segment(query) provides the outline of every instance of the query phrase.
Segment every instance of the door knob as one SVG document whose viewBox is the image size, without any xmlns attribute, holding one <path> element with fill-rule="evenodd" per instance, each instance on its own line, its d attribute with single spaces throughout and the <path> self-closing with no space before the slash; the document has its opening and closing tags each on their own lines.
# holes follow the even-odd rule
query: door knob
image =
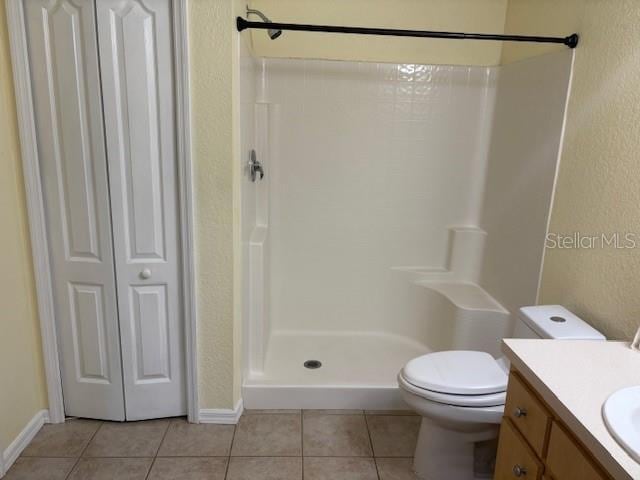
<svg viewBox="0 0 640 480">
<path fill-rule="evenodd" d="M 140 273 L 140 277 L 143 279 L 149 279 L 151 276 L 151 270 L 147 268 L 144 268 Z"/>
</svg>

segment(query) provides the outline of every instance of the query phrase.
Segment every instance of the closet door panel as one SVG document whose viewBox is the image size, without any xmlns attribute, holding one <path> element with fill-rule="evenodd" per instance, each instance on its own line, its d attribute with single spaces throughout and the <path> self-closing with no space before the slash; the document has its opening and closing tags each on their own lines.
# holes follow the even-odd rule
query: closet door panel
<svg viewBox="0 0 640 480">
<path fill-rule="evenodd" d="M 159 380 L 170 381 L 170 372 L 167 315 L 167 294 L 165 285 L 146 285 L 131 288 L 133 312 L 131 325 L 132 329 L 131 336 L 137 340 L 133 353 L 135 381 L 137 385 L 146 382 L 155 382 Z"/>
<path fill-rule="evenodd" d="M 117 420 L 124 420 L 124 405 L 112 243 L 106 158 L 104 142 L 101 99 L 93 0 L 24 0 L 25 16 L 40 165 L 52 271 L 58 340 L 60 350 L 65 409 L 66 415 Z"/>
<path fill-rule="evenodd" d="M 75 357 L 76 375 L 82 382 L 109 383 L 111 379 L 111 374 L 108 367 L 107 356 L 107 341 L 105 319 L 105 307 L 104 288 L 98 285 L 82 284 L 69 284 L 70 310 L 70 317 Z"/>
<path fill-rule="evenodd" d="M 127 419 L 137 419 L 186 414 L 186 397 L 184 384 L 183 321 L 180 315 L 181 292 L 179 278 L 176 160 L 171 4 L 169 0 L 101 0 L 97 3 L 99 44 L 105 112 L 107 146 L 113 215 L 115 258 L 118 286 Z"/>
<path fill-rule="evenodd" d="M 162 171 L 161 158 L 159 97 L 158 72 L 155 64 L 159 53 L 156 39 L 155 16 L 135 1 L 126 10 L 118 12 L 110 11 L 110 31 L 112 38 L 111 60 L 118 84 L 116 86 L 119 97 L 115 100 L 122 106 L 115 118 L 118 130 L 119 158 L 124 175 L 119 180 L 122 184 L 125 239 L 129 261 L 140 263 L 157 260 L 166 261 L 163 225 L 163 207 L 160 175 Z"/>
</svg>

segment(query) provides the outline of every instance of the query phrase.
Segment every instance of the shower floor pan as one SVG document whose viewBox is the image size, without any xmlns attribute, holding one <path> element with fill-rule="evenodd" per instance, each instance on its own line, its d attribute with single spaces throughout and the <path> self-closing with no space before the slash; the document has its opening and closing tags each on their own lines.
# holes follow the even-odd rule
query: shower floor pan
<svg viewBox="0 0 640 480">
<path fill-rule="evenodd" d="M 406 337 L 382 333 L 307 333 L 294 332 L 272 334 L 268 347 L 263 374 L 251 374 L 245 381 L 243 387 L 244 407 L 251 409 L 374 409 L 388 410 L 407 409 L 400 397 L 396 377 L 399 371 L 408 360 L 429 352 L 427 347 Z M 322 362 L 319 368 L 307 368 L 304 364 L 309 360 Z"/>
</svg>

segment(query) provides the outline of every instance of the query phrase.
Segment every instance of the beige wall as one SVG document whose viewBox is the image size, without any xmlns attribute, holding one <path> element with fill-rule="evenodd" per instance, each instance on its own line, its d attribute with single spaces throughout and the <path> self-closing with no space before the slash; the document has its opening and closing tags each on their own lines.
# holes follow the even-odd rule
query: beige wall
<svg viewBox="0 0 640 480">
<path fill-rule="evenodd" d="M 550 231 L 562 234 L 581 233 L 585 235 L 611 234 L 617 232 L 633 232 L 640 235 L 640 154 L 640 57 L 637 52 L 640 41 L 640 6 L 636 0 L 622 0 L 615 2 L 603 0 L 572 1 L 576 9 L 565 17 L 565 30 L 576 29 L 583 37 L 576 53 L 572 91 L 569 105 L 564 145 L 551 222 Z M 611 338 L 630 338 L 640 322 L 640 249 L 618 250 L 609 247 L 595 250 L 546 249 L 540 302 L 545 303 L 562 303 L 585 318 Z M 534 0 L 511 0 L 506 31 L 528 28 L 544 30 L 547 23 L 556 16 L 559 2 Z M 516 58 L 527 52 L 511 50 L 507 58 Z"/>
<path fill-rule="evenodd" d="M 44 379 L 38 319 L 35 300 L 30 248 L 17 128 L 6 19 L 4 2 L 0 2 L 0 224 L 2 228 L 0 232 L 0 421 L 0 455 L 39 410 L 46 408 L 46 388 Z"/>
<path fill-rule="evenodd" d="M 240 397 L 241 359 L 240 270 L 240 161 L 233 161 L 239 153 L 239 39 L 235 32 L 235 16 L 241 14 L 244 3 L 238 0 L 190 0 L 189 5 L 191 71 L 192 123 L 196 229 L 196 271 L 198 320 L 199 380 L 201 408 L 232 408 Z"/>
<path fill-rule="evenodd" d="M 536 35 L 565 37 L 575 32 L 579 33 L 583 10 L 584 0 L 509 0 L 507 14 L 505 22 L 505 33 L 524 35 Z M 505 42 L 503 46 L 501 63 L 505 64 L 550 52 L 565 50 L 566 46 L 554 44 Z"/>
<path fill-rule="evenodd" d="M 507 0 L 295 0 L 250 0 L 250 6 L 263 11 L 273 21 L 296 23 L 306 23 L 430 30 L 469 31 L 492 33 L 503 33 Z M 365 36 L 337 34 L 294 32 L 286 32 L 276 41 L 270 40 L 264 31 L 256 31 L 252 33 L 256 55 L 260 56 L 308 58 L 404 63 L 483 65 L 499 64 L 501 52 L 501 42 L 481 42 Z"/>
</svg>

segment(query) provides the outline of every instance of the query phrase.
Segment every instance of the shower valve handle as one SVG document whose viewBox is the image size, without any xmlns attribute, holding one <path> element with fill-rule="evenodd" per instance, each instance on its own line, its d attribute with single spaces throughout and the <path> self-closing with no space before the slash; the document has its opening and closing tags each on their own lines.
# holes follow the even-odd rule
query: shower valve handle
<svg viewBox="0 0 640 480">
<path fill-rule="evenodd" d="M 255 150 L 251 150 L 250 154 L 250 158 L 248 163 L 250 179 L 253 183 L 257 180 L 258 174 L 261 181 L 264 177 L 264 171 L 261 163 L 257 159 Z"/>
<path fill-rule="evenodd" d="M 262 165 L 258 162 L 254 167 L 254 171 L 253 175 L 254 181 L 258 174 L 261 181 L 264 177 L 264 171 Z"/>
</svg>

